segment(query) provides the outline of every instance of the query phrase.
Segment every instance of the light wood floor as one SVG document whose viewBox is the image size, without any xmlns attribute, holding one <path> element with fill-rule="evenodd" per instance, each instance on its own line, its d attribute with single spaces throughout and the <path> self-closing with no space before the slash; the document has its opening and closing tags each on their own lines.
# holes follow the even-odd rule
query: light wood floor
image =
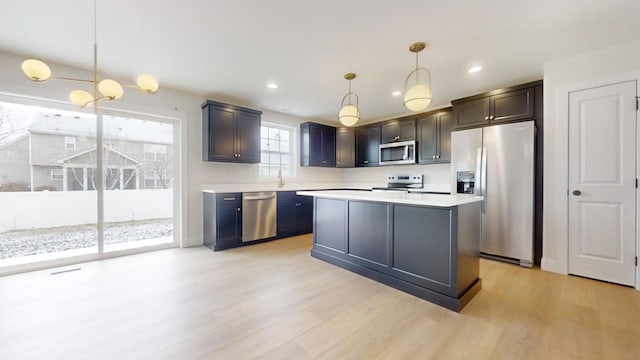
<svg viewBox="0 0 640 360">
<path fill-rule="evenodd" d="M 482 290 L 460 314 L 445 309 L 310 257 L 311 236 L 301 236 L 243 248 L 214 253 L 205 248 L 173 249 L 84 264 L 81 271 L 51 276 L 48 270 L 0 278 L 0 359 L 166 359 L 311 359 L 566 359 L 581 358 L 604 359 L 640 359 L 640 293 L 632 289 L 577 277 L 563 276 L 486 260 L 481 261 Z"/>
</svg>

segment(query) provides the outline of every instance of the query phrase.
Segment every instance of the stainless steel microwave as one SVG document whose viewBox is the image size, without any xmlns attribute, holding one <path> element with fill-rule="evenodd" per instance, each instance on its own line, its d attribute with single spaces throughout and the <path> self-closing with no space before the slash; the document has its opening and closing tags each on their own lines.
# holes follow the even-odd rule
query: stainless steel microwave
<svg viewBox="0 0 640 360">
<path fill-rule="evenodd" d="M 383 144 L 381 144 L 379 148 L 380 164 L 383 165 L 406 164 L 412 164 L 416 163 L 416 140 L 407 141 Z"/>
</svg>

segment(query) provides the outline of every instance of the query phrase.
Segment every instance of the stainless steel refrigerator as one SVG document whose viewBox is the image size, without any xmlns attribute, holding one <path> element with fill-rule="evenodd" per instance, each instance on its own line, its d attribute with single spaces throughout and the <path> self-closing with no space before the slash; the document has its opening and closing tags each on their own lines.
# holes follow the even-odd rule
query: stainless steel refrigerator
<svg viewBox="0 0 640 360">
<path fill-rule="evenodd" d="M 485 256 L 518 263 L 523 266 L 531 267 L 533 262 L 534 216 L 534 150 L 535 130 L 534 121 L 527 121 L 452 132 L 451 158 L 452 166 L 452 193 L 472 193 L 486 197 L 482 204 L 481 239 L 481 253 Z"/>
</svg>

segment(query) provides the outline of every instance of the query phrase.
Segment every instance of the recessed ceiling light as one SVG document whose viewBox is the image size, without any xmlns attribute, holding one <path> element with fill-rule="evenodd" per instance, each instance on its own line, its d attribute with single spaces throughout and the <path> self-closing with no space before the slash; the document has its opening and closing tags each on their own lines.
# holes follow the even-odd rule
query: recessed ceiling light
<svg viewBox="0 0 640 360">
<path fill-rule="evenodd" d="M 402 93 L 399 91 L 394 91 L 390 94 L 393 96 L 397 96 L 396 97 L 401 95 Z"/>
<path fill-rule="evenodd" d="M 269 89 L 277 89 L 278 87 L 278 85 L 274 83 L 270 83 L 266 85 Z"/>
<path fill-rule="evenodd" d="M 470 73 L 474 73 L 478 72 L 482 70 L 482 67 L 480 66 L 474 66 L 468 69 L 469 74 Z"/>
</svg>

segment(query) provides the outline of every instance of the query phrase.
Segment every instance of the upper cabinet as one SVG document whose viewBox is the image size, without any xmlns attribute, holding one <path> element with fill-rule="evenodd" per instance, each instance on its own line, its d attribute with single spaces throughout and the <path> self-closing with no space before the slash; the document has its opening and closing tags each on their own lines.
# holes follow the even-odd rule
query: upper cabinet
<svg viewBox="0 0 640 360">
<path fill-rule="evenodd" d="M 260 163 L 260 141 L 261 111 L 254 110 L 207 100 L 202 104 L 203 116 L 203 161 L 237 162 L 244 163 Z"/>
<path fill-rule="evenodd" d="M 416 119 L 412 116 L 387 121 L 382 123 L 380 140 L 382 144 L 401 141 L 416 140 Z"/>
<path fill-rule="evenodd" d="M 338 128 L 336 135 L 337 142 L 336 143 L 336 167 L 343 168 L 350 168 L 355 166 L 355 128 Z"/>
<path fill-rule="evenodd" d="M 358 167 L 379 166 L 379 151 L 381 127 L 380 125 L 370 126 L 358 127 L 356 130 L 356 166 Z"/>
<path fill-rule="evenodd" d="M 453 109 L 454 129 L 459 129 L 489 125 L 495 123 L 519 121 L 529 120 L 535 118 L 535 87 L 540 85 L 541 81 L 515 86 L 510 88 L 497 90 L 487 93 L 452 101 Z"/>
<path fill-rule="evenodd" d="M 308 122 L 300 125 L 300 166 L 336 167 L 336 128 L 334 127 Z"/>
<path fill-rule="evenodd" d="M 418 115 L 417 120 L 418 160 L 419 164 L 442 163 L 446 163 L 450 162 L 451 147 L 452 113 L 452 109 L 447 109 Z"/>
</svg>

